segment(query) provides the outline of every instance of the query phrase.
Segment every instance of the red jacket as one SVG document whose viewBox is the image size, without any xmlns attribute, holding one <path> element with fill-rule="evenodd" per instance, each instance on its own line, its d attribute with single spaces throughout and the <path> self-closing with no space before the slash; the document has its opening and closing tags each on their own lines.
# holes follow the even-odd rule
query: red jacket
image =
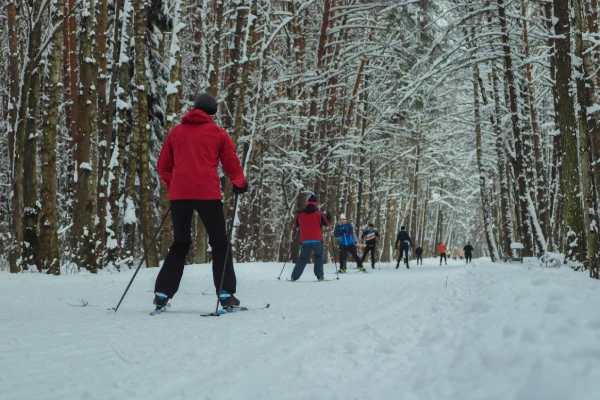
<svg viewBox="0 0 600 400">
<path fill-rule="evenodd" d="M 300 242 L 302 243 L 308 240 L 314 240 L 323 241 L 322 234 L 321 225 L 330 226 L 330 222 L 324 214 L 318 209 L 315 206 L 309 205 L 304 210 L 297 214 L 294 220 L 294 227 L 300 227 Z"/>
<path fill-rule="evenodd" d="M 163 183 L 169 191 L 169 200 L 218 200 L 222 199 L 219 175 L 217 169 L 221 160 L 224 170 L 236 187 L 242 188 L 246 186 L 246 182 L 243 171 L 232 140 L 226 131 L 213 122 L 212 118 L 201 110 L 193 109 L 184 116 L 181 123 L 173 128 L 169 133 L 163 145 L 158 161 L 157 168 Z"/>
</svg>

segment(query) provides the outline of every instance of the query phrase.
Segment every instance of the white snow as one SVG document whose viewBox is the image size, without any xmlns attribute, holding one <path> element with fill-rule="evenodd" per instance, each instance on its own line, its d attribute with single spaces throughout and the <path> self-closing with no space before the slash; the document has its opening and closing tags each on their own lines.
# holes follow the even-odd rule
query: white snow
<svg viewBox="0 0 600 400">
<path fill-rule="evenodd" d="M 167 314 L 151 317 L 154 281 L 159 269 L 141 269 L 116 315 L 106 308 L 115 307 L 134 271 L 93 275 L 85 273 L 55 277 L 41 274 L 0 274 L 0 298 L 3 304 L 0 349 L 3 371 L 0 375 L 0 399 L 340 399 L 467 400 L 474 399 L 523 400 L 595 400 L 600 389 L 600 316 L 596 305 L 600 303 L 599 282 L 567 268 L 541 268 L 530 264 L 512 265 L 476 260 L 469 266 L 451 259 L 448 266 L 439 267 L 436 259 L 425 259 L 425 266 L 397 270 L 384 265 L 366 275 L 351 269 L 336 282 L 333 265 L 325 265 L 327 283 L 316 283 L 309 264 L 299 283 L 286 282 L 294 265 L 287 264 L 280 282 L 276 279 L 283 264 L 275 263 L 237 264 L 238 298 L 256 311 L 203 319 L 200 314 L 214 311 L 215 303 L 210 265 L 187 266 L 179 292 Z M 81 300 L 89 303 L 86 307 L 71 307 Z M 260 309 L 270 302 L 269 310 Z"/>
</svg>

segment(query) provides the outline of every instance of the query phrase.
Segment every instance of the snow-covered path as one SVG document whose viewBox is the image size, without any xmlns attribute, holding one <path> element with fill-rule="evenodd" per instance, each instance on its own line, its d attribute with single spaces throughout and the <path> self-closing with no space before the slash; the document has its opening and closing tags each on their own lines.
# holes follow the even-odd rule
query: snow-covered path
<svg viewBox="0 0 600 400">
<path fill-rule="evenodd" d="M 435 259 L 425 259 L 425 266 L 395 269 L 384 266 L 365 275 L 352 270 L 335 282 L 335 274 L 326 274 L 330 282 L 316 283 L 310 264 L 299 283 L 286 282 L 292 268 L 289 264 L 278 282 L 281 263 L 238 264 L 238 296 L 247 307 L 260 308 L 270 303 L 271 309 L 204 319 L 198 315 L 214 310 L 216 298 L 200 294 L 212 284 L 209 266 L 187 266 L 182 284 L 169 313 L 151 318 L 154 279 L 159 270 L 141 270 L 117 314 L 106 309 L 114 307 L 133 273 L 91 275 L 83 274 L 57 277 L 29 274 L 0 274 L 0 300 L 3 304 L 0 332 L 0 399 L 333 399 L 445 399 L 596 400 L 600 391 L 600 283 L 567 269 L 526 268 L 477 260 L 466 268 L 462 262 L 452 261 L 441 268 Z M 90 303 L 87 307 L 70 307 L 81 299 Z"/>
</svg>

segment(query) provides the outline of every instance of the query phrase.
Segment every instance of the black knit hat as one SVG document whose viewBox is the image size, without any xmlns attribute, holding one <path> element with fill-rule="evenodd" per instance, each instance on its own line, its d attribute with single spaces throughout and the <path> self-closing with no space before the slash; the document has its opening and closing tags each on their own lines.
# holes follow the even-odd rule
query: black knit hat
<svg viewBox="0 0 600 400">
<path fill-rule="evenodd" d="M 311 204 L 316 206 L 318 205 L 317 198 L 315 195 L 311 195 L 308 199 L 307 202 L 307 204 Z"/>
<path fill-rule="evenodd" d="M 194 109 L 203 110 L 206 114 L 211 115 L 216 115 L 218 109 L 217 102 L 214 96 L 208 93 L 201 93 L 196 99 L 194 103 Z"/>
</svg>

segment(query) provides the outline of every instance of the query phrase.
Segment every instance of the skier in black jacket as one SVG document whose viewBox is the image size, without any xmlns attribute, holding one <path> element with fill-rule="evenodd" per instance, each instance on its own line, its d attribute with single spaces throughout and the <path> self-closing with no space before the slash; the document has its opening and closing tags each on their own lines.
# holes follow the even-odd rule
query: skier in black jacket
<svg viewBox="0 0 600 400">
<path fill-rule="evenodd" d="M 406 230 L 405 226 L 402 226 L 400 231 L 397 236 L 396 243 L 396 248 L 397 250 L 400 243 L 400 255 L 398 259 L 396 269 L 398 269 L 400 262 L 404 253 L 405 259 L 406 268 L 409 269 L 408 256 L 409 252 L 409 248 L 413 246 L 410 236 Z"/>
<path fill-rule="evenodd" d="M 467 242 L 467 245 L 463 248 L 465 256 L 466 262 L 467 263 L 471 262 L 472 260 L 472 253 L 474 249 L 470 242 Z"/>
<path fill-rule="evenodd" d="M 417 265 L 419 265 L 419 259 L 421 263 L 422 266 L 423 264 L 422 256 L 423 252 L 423 249 L 420 244 L 417 244 L 417 248 L 415 249 L 415 253 L 417 261 Z"/>
<path fill-rule="evenodd" d="M 378 232 L 374 227 L 374 223 L 370 223 L 367 229 L 362 233 L 361 238 L 365 240 L 365 246 L 361 260 L 363 264 L 370 251 L 371 257 L 372 269 L 375 269 L 375 251 L 378 238 L 380 236 Z"/>
</svg>

